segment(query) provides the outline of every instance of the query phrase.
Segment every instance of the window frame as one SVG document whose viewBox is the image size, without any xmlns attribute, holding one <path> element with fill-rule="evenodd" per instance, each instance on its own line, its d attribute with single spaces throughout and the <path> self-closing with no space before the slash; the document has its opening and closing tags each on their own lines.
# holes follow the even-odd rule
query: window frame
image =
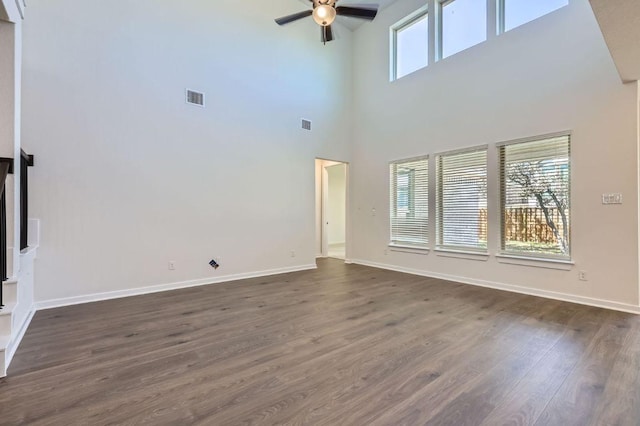
<svg viewBox="0 0 640 426">
<path fill-rule="evenodd" d="M 505 10 L 506 3 L 505 5 L 505 0 L 496 0 L 496 5 L 497 9 L 496 14 L 497 23 L 496 34 L 499 35 L 506 33 L 505 29 L 506 17 Z"/>
<path fill-rule="evenodd" d="M 435 60 L 440 61 L 465 51 L 489 40 L 488 34 L 489 22 L 489 7 L 487 6 L 484 18 L 485 28 L 485 36 L 484 40 L 463 49 L 448 56 L 444 57 L 444 43 L 443 30 L 444 26 L 443 13 L 445 7 L 457 0 L 435 0 L 437 10 L 434 35 L 436 40 L 435 47 L 436 50 L 435 55 Z M 495 0 L 499 3 L 505 0 Z M 499 5 L 499 11 L 503 10 Z"/>
<path fill-rule="evenodd" d="M 392 82 L 409 75 L 414 72 L 427 67 L 429 64 L 429 44 L 428 40 L 431 35 L 432 31 L 429 24 L 429 16 L 428 5 L 425 5 L 406 16 L 394 24 L 390 26 L 390 81 Z M 427 37 L 427 42 L 425 46 L 425 52 L 427 56 L 427 64 L 423 67 L 417 69 L 398 78 L 397 67 L 398 52 L 397 45 L 398 40 L 397 33 L 409 27 L 422 19 L 423 18 L 427 19 L 428 25 Z"/>
<path fill-rule="evenodd" d="M 389 241 L 388 246 L 392 248 L 404 248 L 422 251 L 428 251 L 430 242 L 429 233 L 429 217 L 430 213 L 429 192 L 430 155 L 421 156 L 389 161 Z M 417 162 L 423 162 L 425 171 L 424 188 L 421 188 L 415 180 L 415 174 L 407 174 L 414 177 L 413 181 L 408 182 L 407 186 L 408 190 L 414 193 L 407 195 L 408 204 L 413 206 L 413 213 L 408 216 L 415 219 L 416 200 L 415 193 L 418 191 L 423 192 L 426 204 L 426 214 L 424 217 L 424 234 L 416 237 L 415 240 L 422 240 L 422 242 L 403 241 L 399 238 L 394 238 L 394 220 L 398 220 L 397 212 L 398 210 L 398 186 L 394 180 L 394 176 L 398 176 L 397 167 L 409 163 L 414 163 Z"/>
<path fill-rule="evenodd" d="M 500 247 L 498 257 L 505 258 L 521 259 L 525 261 L 541 261 L 573 264 L 572 253 L 572 210 L 571 206 L 572 192 L 572 160 L 571 151 L 572 131 L 563 131 L 554 133 L 535 136 L 497 143 L 496 147 L 498 159 L 499 187 L 499 214 L 500 236 Z M 505 225 L 506 191 L 505 165 L 503 162 L 503 157 L 502 150 L 506 147 L 521 144 L 543 141 L 563 137 L 567 137 L 567 151 L 568 155 L 567 166 L 567 211 L 568 231 L 567 235 L 568 251 L 567 255 L 528 251 L 506 250 L 506 244 Z"/>
<path fill-rule="evenodd" d="M 506 0 L 495 0 L 497 9 L 497 35 L 501 35 L 520 27 L 526 25 L 530 23 L 546 16 L 550 14 L 558 11 L 566 7 L 570 6 L 570 0 L 567 0 L 567 4 L 559 8 L 539 16 L 507 30 L 506 27 Z"/>
<path fill-rule="evenodd" d="M 426 17 L 428 24 L 426 54 L 427 52 L 427 62 L 425 66 L 417 69 L 407 75 L 432 65 L 442 60 L 489 41 L 519 27 L 557 12 L 571 5 L 571 0 L 567 0 L 568 4 L 539 16 L 506 31 L 506 0 L 487 0 L 486 9 L 486 15 L 484 19 L 486 30 L 484 40 L 446 57 L 443 56 L 443 13 L 442 9 L 455 0 L 426 0 L 425 5 L 404 17 L 389 27 L 390 34 L 389 39 L 389 81 L 393 82 L 400 79 L 397 74 L 397 33 L 421 18 Z"/>
</svg>

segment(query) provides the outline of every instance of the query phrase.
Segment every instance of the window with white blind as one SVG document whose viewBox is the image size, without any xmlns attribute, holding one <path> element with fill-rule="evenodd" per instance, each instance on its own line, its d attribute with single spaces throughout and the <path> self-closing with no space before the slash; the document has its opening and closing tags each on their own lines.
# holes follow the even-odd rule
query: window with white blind
<svg viewBox="0 0 640 426">
<path fill-rule="evenodd" d="M 570 134 L 560 134 L 519 142 L 499 144 L 501 181 L 502 253 L 524 256 L 556 258 L 566 260 L 570 260 Z"/>
<path fill-rule="evenodd" d="M 391 245 L 426 248 L 428 244 L 428 156 L 413 159 L 403 160 L 390 163 L 390 218 L 391 236 L 390 241 Z"/>
<path fill-rule="evenodd" d="M 486 251 L 487 247 L 487 147 L 483 146 L 469 150 L 441 154 L 436 157 L 437 192 L 436 197 L 436 213 L 437 247 L 443 249 Z"/>
</svg>

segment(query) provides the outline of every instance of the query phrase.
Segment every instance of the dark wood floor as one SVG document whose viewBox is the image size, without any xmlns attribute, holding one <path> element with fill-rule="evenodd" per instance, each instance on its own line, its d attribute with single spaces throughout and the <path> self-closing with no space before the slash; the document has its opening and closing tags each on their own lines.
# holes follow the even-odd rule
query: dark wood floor
<svg viewBox="0 0 640 426">
<path fill-rule="evenodd" d="M 229 425 L 274 424 L 351 425 L 640 425 L 640 317 L 626 314 L 342 263 L 335 260 L 321 260 L 318 270 L 255 279 L 37 312 L 10 369 L 8 378 L 0 380 L 0 424 L 92 425 L 115 424 Z"/>
</svg>

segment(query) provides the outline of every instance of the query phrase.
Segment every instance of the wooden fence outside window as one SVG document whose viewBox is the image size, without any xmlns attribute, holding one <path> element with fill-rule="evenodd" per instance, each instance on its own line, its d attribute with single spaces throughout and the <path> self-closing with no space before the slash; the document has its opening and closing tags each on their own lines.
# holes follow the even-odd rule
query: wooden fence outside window
<svg viewBox="0 0 640 426">
<path fill-rule="evenodd" d="M 510 208 L 505 211 L 505 218 L 504 222 L 505 226 L 504 235 L 506 241 L 517 241 L 534 243 L 553 244 L 557 244 L 558 242 L 551 229 L 547 224 L 542 208 L 526 207 L 520 208 Z M 487 241 L 487 209 L 479 209 L 480 218 L 479 239 Z M 556 225 L 561 236 L 563 232 L 563 225 L 561 215 L 559 210 L 555 208 L 548 208 L 549 214 Z"/>
</svg>

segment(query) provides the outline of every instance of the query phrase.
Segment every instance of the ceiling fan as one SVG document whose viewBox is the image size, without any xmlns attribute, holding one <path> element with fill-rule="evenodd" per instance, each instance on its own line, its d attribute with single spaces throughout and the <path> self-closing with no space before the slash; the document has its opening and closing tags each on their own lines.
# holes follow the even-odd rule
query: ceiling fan
<svg viewBox="0 0 640 426">
<path fill-rule="evenodd" d="M 309 16 L 313 16 L 314 21 L 321 27 L 321 41 L 325 43 L 333 40 L 333 32 L 331 26 L 337 15 L 369 20 L 373 20 L 377 13 L 378 5 L 372 5 L 364 7 L 335 6 L 338 0 L 309 0 L 313 5 L 313 9 L 282 17 L 275 20 L 278 25 L 284 25 Z"/>
</svg>

